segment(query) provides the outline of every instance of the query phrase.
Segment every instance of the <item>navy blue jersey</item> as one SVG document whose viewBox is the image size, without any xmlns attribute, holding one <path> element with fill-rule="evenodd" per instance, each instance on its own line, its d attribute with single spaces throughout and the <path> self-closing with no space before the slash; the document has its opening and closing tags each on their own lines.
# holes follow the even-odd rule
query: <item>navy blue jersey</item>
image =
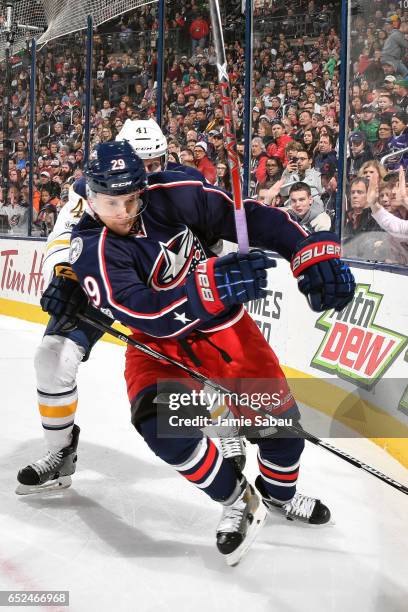
<svg viewBox="0 0 408 612">
<path fill-rule="evenodd" d="M 182 172 L 188 175 L 193 178 L 201 181 L 207 183 L 207 182 L 204 176 L 197 168 L 180 164 L 173 162 L 167 162 L 167 171 L 176 172 Z"/>
<path fill-rule="evenodd" d="M 213 255 L 209 247 L 221 239 L 236 242 L 233 202 L 230 195 L 218 188 L 194 179 L 180 172 L 165 171 L 149 175 L 149 184 L 143 195 L 148 207 L 140 214 L 138 232 L 122 237 L 112 232 L 89 214 L 85 214 L 73 230 L 71 245 L 71 264 L 95 307 L 109 310 L 113 317 L 128 326 L 156 337 L 183 337 L 194 329 L 212 330 L 235 320 L 241 307 L 235 307 L 207 320 L 197 318 L 188 301 L 184 284 L 187 276 L 193 273 L 199 262 Z M 245 205 L 250 245 L 266 249 L 275 250 L 288 260 L 296 250 L 296 244 L 308 234 L 283 210 L 265 207 L 252 200 L 246 200 Z"/>
</svg>

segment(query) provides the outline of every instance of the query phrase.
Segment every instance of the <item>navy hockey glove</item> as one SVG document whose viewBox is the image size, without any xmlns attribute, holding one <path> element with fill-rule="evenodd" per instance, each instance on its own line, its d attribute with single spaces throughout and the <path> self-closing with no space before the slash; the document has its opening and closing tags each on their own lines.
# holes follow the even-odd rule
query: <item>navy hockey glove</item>
<svg viewBox="0 0 408 612">
<path fill-rule="evenodd" d="M 50 284 L 44 292 L 40 301 L 43 310 L 55 317 L 57 321 L 53 329 L 54 332 L 67 331 L 75 327 L 77 314 L 84 311 L 88 304 L 88 298 L 80 285 L 74 272 L 70 266 L 65 264 L 59 264 L 54 267 L 54 275 Z"/>
<path fill-rule="evenodd" d="M 353 299 L 355 288 L 355 280 L 347 264 L 340 259 L 341 247 L 335 234 L 331 232 L 321 231 L 311 235 L 297 245 L 298 251 L 291 260 L 291 267 L 294 275 L 297 279 L 299 289 L 307 298 L 311 309 L 318 312 L 333 308 L 337 311 L 341 310 Z"/>
<path fill-rule="evenodd" d="M 269 258 L 261 251 L 252 251 L 247 254 L 232 253 L 220 258 L 213 257 L 199 264 L 194 274 L 189 276 L 186 283 L 186 289 L 190 302 L 198 317 L 202 319 L 208 319 L 210 315 L 215 315 L 225 309 L 237 304 L 242 304 L 266 296 L 267 274 L 266 270 L 276 266 L 276 261 Z"/>
</svg>

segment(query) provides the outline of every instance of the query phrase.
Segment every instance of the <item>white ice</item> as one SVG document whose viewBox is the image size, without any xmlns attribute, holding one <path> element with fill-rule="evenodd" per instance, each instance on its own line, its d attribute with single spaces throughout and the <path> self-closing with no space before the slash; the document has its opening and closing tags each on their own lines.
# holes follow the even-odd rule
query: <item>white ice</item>
<svg viewBox="0 0 408 612">
<path fill-rule="evenodd" d="M 313 528 L 270 516 L 252 549 L 237 568 L 227 567 L 215 547 L 215 531 L 221 508 L 155 457 L 131 426 L 123 376 L 124 348 L 100 341 L 87 364 L 82 364 L 79 379 L 80 404 L 77 421 L 81 427 L 78 466 L 71 488 L 49 497 L 15 496 L 16 471 L 43 453 L 41 429 L 36 404 L 33 355 L 43 331 L 42 326 L 3 316 L 0 320 L 1 441 L 0 460 L 0 590 L 70 590 L 70 612 L 267 612 L 406 612 L 408 608 L 408 497 L 322 450 L 308 445 L 303 457 L 299 490 L 321 498 L 330 506 L 336 525 L 329 527 Z M 407 470 L 368 440 L 347 441 L 355 455 L 407 484 Z M 247 475 L 255 477 L 255 453 L 251 447 Z"/>
</svg>

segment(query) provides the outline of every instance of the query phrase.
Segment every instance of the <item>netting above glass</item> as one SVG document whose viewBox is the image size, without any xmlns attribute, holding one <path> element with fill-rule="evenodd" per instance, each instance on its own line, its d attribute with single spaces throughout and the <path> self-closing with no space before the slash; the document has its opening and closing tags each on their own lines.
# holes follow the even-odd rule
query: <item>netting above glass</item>
<svg viewBox="0 0 408 612">
<path fill-rule="evenodd" d="M 32 38 L 37 38 L 40 45 L 59 37 L 86 28 L 88 15 L 92 15 L 94 25 L 99 25 L 134 9 L 150 4 L 156 4 L 158 0 L 66 0 L 62 2 L 58 0 L 14 0 L 13 24 L 14 32 L 13 53 L 17 53 L 26 46 L 26 41 Z M 0 60 L 4 58 L 6 43 L 6 35 L 4 28 L 6 17 L 6 2 L 2 0 L 0 4 Z M 23 26 L 32 26 L 28 30 Z"/>
<path fill-rule="evenodd" d="M 46 28 L 47 24 L 43 4 L 38 0 L 19 0 L 14 3 L 13 27 L 15 33 L 13 47 L 14 52 L 17 52 L 26 46 L 26 41 L 32 38 L 40 36 Z M 0 4 L 0 59 L 4 58 L 6 43 L 6 34 L 4 29 L 6 18 L 6 2 L 3 0 Z M 28 30 L 23 26 L 30 26 L 36 30 Z"/>
<path fill-rule="evenodd" d="M 39 39 L 37 43 L 41 44 L 66 34 L 80 30 L 86 27 L 87 18 L 88 14 L 92 16 L 94 25 L 99 25 L 133 9 L 150 4 L 154 4 L 159 0 L 71 0 L 63 2 L 59 0 L 42 0 L 48 27 Z"/>
</svg>

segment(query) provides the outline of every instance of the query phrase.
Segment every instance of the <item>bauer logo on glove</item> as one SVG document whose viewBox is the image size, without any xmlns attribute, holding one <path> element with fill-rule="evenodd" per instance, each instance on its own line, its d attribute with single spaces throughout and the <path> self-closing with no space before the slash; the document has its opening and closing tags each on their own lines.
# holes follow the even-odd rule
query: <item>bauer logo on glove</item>
<svg viewBox="0 0 408 612">
<path fill-rule="evenodd" d="M 308 267 L 311 260 L 315 263 L 325 260 L 331 257 L 336 258 L 340 258 L 341 252 L 341 245 L 331 242 L 323 242 L 313 246 L 308 246 L 303 248 L 292 260 L 291 265 L 292 270 L 295 277 L 299 275 L 304 267 Z"/>
<path fill-rule="evenodd" d="M 197 266 L 197 284 L 201 291 L 201 299 L 204 301 L 214 302 L 215 300 L 213 292 L 210 287 L 210 282 L 209 277 L 207 271 L 207 262 L 203 262 Z"/>
<path fill-rule="evenodd" d="M 298 250 L 292 258 L 291 267 L 294 275 L 298 282 L 299 290 L 305 295 L 312 310 L 319 312 L 333 308 L 337 311 L 341 310 L 353 299 L 355 288 L 355 280 L 347 264 L 340 259 L 341 249 L 336 234 L 324 231 L 314 233 L 298 244 Z"/>
</svg>

